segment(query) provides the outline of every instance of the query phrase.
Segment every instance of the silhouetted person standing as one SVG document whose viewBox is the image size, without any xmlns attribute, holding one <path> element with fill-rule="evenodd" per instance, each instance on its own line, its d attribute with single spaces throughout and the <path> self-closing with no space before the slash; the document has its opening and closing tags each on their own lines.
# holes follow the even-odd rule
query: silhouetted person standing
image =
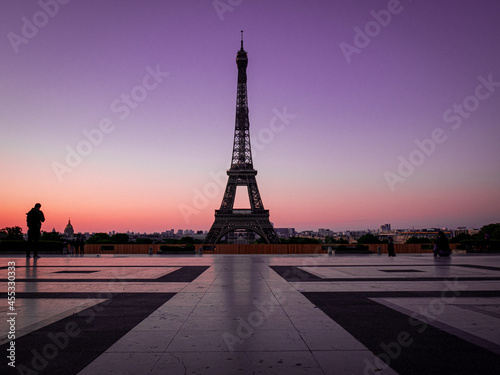
<svg viewBox="0 0 500 375">
<path fill-rule="evenodd" d="M 489 251 L 490 250 L 491 236 L 489 233 L 486 233 L 485 236 L 485 247 L 486 251 Z"/>
<path fill-rule="evenodd" d="M 44 213 L 40 209 L 42 204 L 36 203 L 34 207 L 27 213 L 28 239 L 28 245 L 26 257 L 30 259 L 30 251 L 33 246 L 33 250 L 34 258 L 39 258 L 38 253 L 39 239 L 40 237 L 41 223 L 45 221 Z"/>
<path fill-rule="evenodd" d="M 392 237 L 389 237 L 388 240 L 388 248 L 387 246 L 388 252 L 388 256 L 390 257 L 394 257 L 396 256 L 394 248 L 394 245 Z"/>
</svg>

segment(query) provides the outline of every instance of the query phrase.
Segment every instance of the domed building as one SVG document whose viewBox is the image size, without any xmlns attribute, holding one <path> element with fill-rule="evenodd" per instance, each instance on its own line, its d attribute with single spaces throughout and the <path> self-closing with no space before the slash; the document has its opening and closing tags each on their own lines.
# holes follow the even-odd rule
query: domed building
<svg viewBox="0 0 500 375">
<path fill-rule="evenodd" d="M 72 225 L 70 221 L 69 219 L 67 224 L 64 230 L 64 236 L 67 237 L 74 237 L 74 230 Z"/>
</svg>

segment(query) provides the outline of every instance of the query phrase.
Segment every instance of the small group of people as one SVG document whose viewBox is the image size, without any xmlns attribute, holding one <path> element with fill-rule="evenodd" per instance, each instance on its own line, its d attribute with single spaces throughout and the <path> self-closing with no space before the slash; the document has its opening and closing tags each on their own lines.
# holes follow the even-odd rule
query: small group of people
<svg viewBox="0 0 500 375">
<path fill-rule="evenodd" d="M 62 253 L 64 254 L 75 255 L 84 255 L 84 247 L 85 243 L 83 239 L 79 237 L 79 239 L 71 241 L 65 241 L 63 245 L 63 249 Z"/>
<path fill-rule="evenodd" d="M 440 256 L 445 257 L 449 257 L 452 252 L 450 248 L 448 240 L 446 236 L 443 231 L 439 231 L 436 238 L 433 250 L 434 257 Z M 388 244 L 387 248 L 389 257 L 395 257 L 396 255 L 393 241 L 392 237 L 388 237 Z"/>
</svg>

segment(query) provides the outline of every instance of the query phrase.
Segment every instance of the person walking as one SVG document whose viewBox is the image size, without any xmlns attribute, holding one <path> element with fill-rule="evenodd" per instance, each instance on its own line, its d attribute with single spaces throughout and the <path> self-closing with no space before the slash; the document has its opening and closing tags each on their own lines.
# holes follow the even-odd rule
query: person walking
<svg viewBox="0 0 500 375">
<path fill-rule="evenodd" d="M 42 204 L 36 203 L 34 207 L 27 213 L 28 239 L 28 245 L 27 249 L 26 258 L 30 258 L 30 252 L 33 247 L 33 252 L 34 258 L 39 258 L 38 251 L 39 242 L 41 226 L 41 223 L 45 221 L 44 213 L 40 209 Z"/>
<path fill-rule="evenodd" d="M 390 257 L 394 257 L 396 256 L 394 248 L 394 245 L 392 237 L 389 237 L 388 240 L 388 248 L 387 246 L 388 252 L 388 256 Z"/>
</svg>

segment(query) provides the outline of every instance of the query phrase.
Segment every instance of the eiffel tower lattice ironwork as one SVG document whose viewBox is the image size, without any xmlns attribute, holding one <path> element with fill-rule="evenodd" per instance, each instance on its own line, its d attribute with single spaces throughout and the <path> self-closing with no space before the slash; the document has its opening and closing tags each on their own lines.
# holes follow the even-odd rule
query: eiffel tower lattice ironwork
<svg viewBox="0 0 500 375">
<path fill-rule="evenodd" d="M 220 209 L 215 211 L 215 220 L 203 243 L 210 244 L 216 244 L 227 234 L 236 230 L 244 230 L 256 233 L 267 243 L 279 243 L 279 240 L 269 219 L 269 210 L 265 210 L 261 199 L 256 180 L 257 170 L 254 169 L 252 159 L 249 128 L 246 69 L 248 64 L 247 52 L 243 48 L 243 32 L 242 30 L 241 48 L 237 53 L 236 61 L 238 70 L 237 93 L 235 128 L 231 168 L 227 171 L 228 180 Z M 250 203 L 250 209 L 234 209 L 237 186 L 246 186 L 248 191 Z"/>
</svg>

